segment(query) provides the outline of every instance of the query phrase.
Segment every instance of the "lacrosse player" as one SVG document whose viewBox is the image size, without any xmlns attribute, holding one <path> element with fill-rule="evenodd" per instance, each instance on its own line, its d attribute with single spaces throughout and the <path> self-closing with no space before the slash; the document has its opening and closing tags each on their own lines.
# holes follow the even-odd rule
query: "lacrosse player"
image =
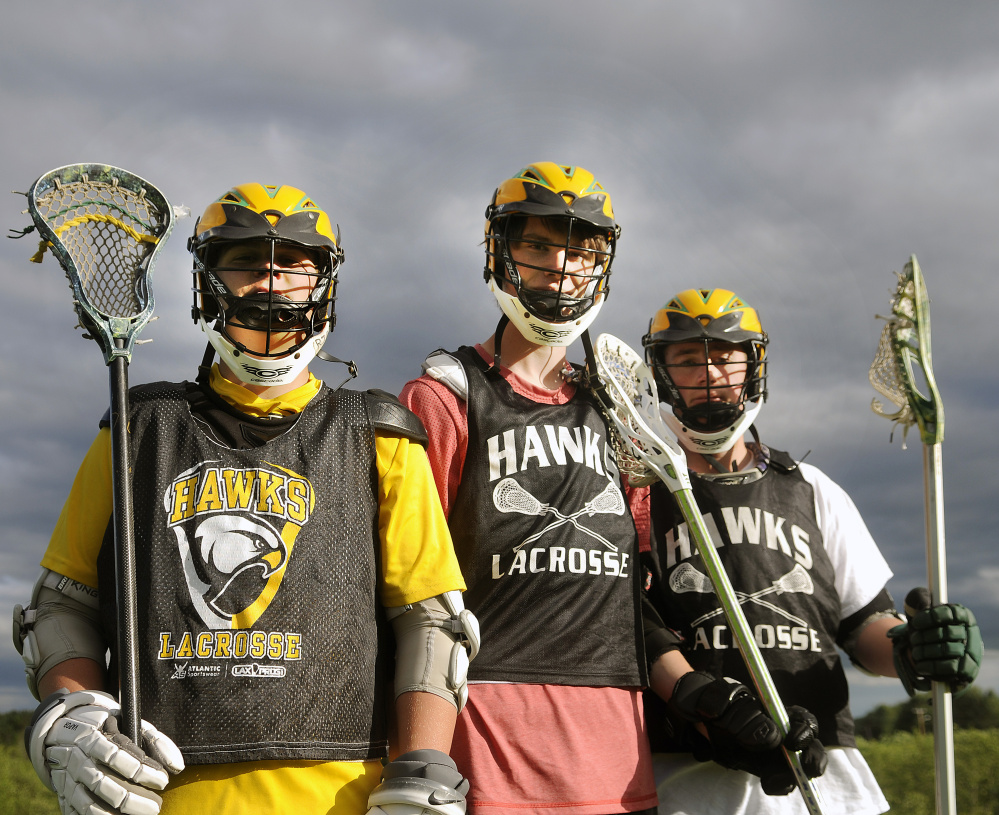
<svg viewBox="0 0 999 815">
<path fill-rule="evenodd" d="M 478 647 L 477 624 L 461 603 L 464 586 L 424 449 L 426 438 L 421 422 L 388 393 L 331 389 L 308 370 L 334 326 L 335 291 L 344 251 L 326 212 L 300 189 L 251 183 L 233 188 L 204 211 L 188 244 L 194 259 L 194 316 L 210 342 L 197 381 L 135 387 L 130 394 L 138 587 L 141 745 L 118 734 L 114 581 L 110 436 L 104 425 L 87 454 L 52 536 L 29 609 L 17 609 L 15 639 L 26 662 L 29 687 L 42 702 L 25 739 L 40 778 L 58 793 L 63 813 L 211 812 L 376 813 L 460 813 L 467 784 L 446 754 L 463 700 L 468 659 Z M 380 785 L 388 744 L 393 672 L 397 739 Z"/>
<path fill-rule="evenodd" d="M 818 739 L 805 747 L 801 763 L 810 777 L 824 772 L 816 785 L 829 812 L 859 814 L 885 812 L 889 806 L 855 744 L 847 682 L 836 648 L 840 646 L 859 669 L 875 675 L 900 676 L 907 689 L 928 689 L 931 679 L 962 689 L 976 677 L 983 653 L 980 635 L 972 613 L 956 603 L 918 612 L 905 625 L 885 587 L 892 574 L 850 497 L 820 471 L 760 442 L 754 423 L 766 398 L 767 338 L 756 311 L 730 290 L 704 289 L 681 291 L 656 313 L 642 342 L 660 394 L 662 416 L 685 449 L 696 500 L 793 725 L 817 724 Z M 652 686 L 671 703 L 665 705 L 648 693 L 647 712 L 662 813 L 806 813 L 780 750 L 746 750 L 716 726 L 718 710 L 752 684 L 676 504 L 663 483 L 651 487 L 652 551 L 646 561 L 651 586 L 647 595 L 662 619 L 682 637 L 665 640 L 663 658 L 679 648 L 696 671 L 669 682 L 660 664 L 652 668 Z M 701 687 L 713 690 L 693 706 L 684 700 Z"/>
<path fill-rule="evenodd" d="M 566 347 L 587 330 L 608 297 L 611 266 L 620 233 L 608 194 L 588 170 L 545 162 L 530 165 L 498 186 L 486 212 L 486 281 L 502 312 L 496 331 L 481 344 L 433 354 L 424 362 L 424 375 L 406 385 L 401 398 L 424 421 L 430 438 L 429 455 L 466 582 L 466 601 L 483 626 L 483 648 L 470 669 L 469 701 L 457 724 L 452 754 L 461 770 L 474 779 L 469 812 L 516 811 L 523 814 L 652 812 L 656 802 L 639 690 L 646 683 L 638 597 L 638 536 L 618 469 L 607 445 L 607 428 L 591 397 L 577 385 L 578 371 L 566 361 Z"/>
</svg>

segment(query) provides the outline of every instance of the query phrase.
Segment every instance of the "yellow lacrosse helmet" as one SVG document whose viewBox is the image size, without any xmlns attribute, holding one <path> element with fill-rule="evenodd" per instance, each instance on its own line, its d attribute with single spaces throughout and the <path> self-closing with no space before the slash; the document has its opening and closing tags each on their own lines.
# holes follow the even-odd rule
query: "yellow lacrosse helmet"
<svg viewBox="0 0 999 815">
<path fill-rule="evenodd" d="M 335 324 L 336 275 L 344 257 L 338 230 L 334 231 L 329 215 L 307 194 L 294 186 L 250 183 L 234 187 L 209 205 L 198 220 L 187 246 L 194 258 L 194 295 L 193 316 L 228 367 L 244 382 L 255 385 L 280 385 L 293 381 L 317 354 Z M 218 266 L 226 247 L 240 243 L 262 243 L 268 247 L 261 271 L 270 270 L 269 291 L 238 298 L 223 281 L 227 269 Z M 274 272 L 279 246 L 300 248 L 315 264 L 311 292 L 303 302 L 293 301 L 274 292 Z M 259 332 L 264 339 L 263 348 L 243 345 L 237 337 L 249 331 Z M 292 344 L 286 340 L 291 334 L 296 339 Z"/>
<path fill-rule="evenodd" d="M 654 372 L 661 400 L 671 409 L 663 412 L 663 417 L 685 444 L 697 452 L 709 454 L 726 452 L 751 425 L 766 398 L 766 353 L 768 339 L 756 310 L 738 295 L 728 289 L 688 289 L 673 296 L 651 319 L 648 333 L 643 338 L 646 360 Z M 695 407 L 688 407 L 665 362 L 666 348 L 671 345 L 692 342 L 710 343 L 721 342 L 742 345 L 748 356 L 744 385 L 736 403 L 705 402 Z"/>
<path fill-rule="evenodd" d="M 492 235 L 492 220 L 512 214 L 571 217 L 611 231 L 616 239 L 621 231 L 615 220 L 610 196 L 592 173 L 581 167 L 556 164 L 552 162 L 538 162 L 527 166 L 499 185 L 486 212 L 486 238 Z"/>
<path fill-rule="evenodd" d="M 586 329 L 596 316 L 608 294 L 611 267 L 621 230 L 615 219 L 610 196 L 590 171 L 580 167 L 539 161 L 529 165 L 498 186 L 485 213 L 486 259 L 484 277 L 505 315 L 528 340 L 542 345 L 567 346 Z M 510 244 L 520 238 L 527 217 L 543 218 L 561 236 L 551 246 L 569 256 L 573 249 L 591 253 L 596 258 L 592 270 L 583 277 L 589 279 L 582 295 L 572 296 L 562 289 L 570 287 L 564 264 L 557 291 L 533 291 L 523 284 L 521 272 L 511 253 Z"/>
<path fill-rule="evenodd" d="M 705 338 L 737 343 L 754 341 L 765 342 L 766 337 L 756 310 L 733 292 L 725 289 L 689 289 L 674 296 L 655 314 L 650 323 L 649 333 L 642 339 L 646 349 L 651 345 Z"/>
<path fill-rule="evenodd" d="M 334 232 L 329 216 L 303 190 L 287 185 L 266 185 L 258 183 L 250 183 L 234 187 L 208 206 L 196 225 L 188 247 L 195 254 L 202 255 L 207 244 L 213 241 L 230 240 L 273 239 L 309 247 L 324 247 L 333 253 L 337 263 L 342 262 L 339 235 Z"/>
</svg>

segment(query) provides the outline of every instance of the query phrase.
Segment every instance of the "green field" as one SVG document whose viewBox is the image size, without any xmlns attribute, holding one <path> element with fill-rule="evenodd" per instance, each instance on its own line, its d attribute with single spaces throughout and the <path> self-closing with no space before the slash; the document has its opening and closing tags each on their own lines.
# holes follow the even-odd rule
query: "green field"
<svg viewBox="0 0 999 815">
<path fill-rule="evenodd" d="M 878 741 L 858 740 L 858 745 L 873 771 L 894 812 L 906 815 L 934 815 L 935 810 L 932 736 L 905 732 L 896 732 Z M 955 735 L 955 751 L 957 811 L 962 815 L 999 815 L 999 730 L 956 730 Z"/>
<path fill-rule="evenodd" d="M 0 797 L 0 815 L 59 815 L 59 809 L 55 795 L 44 787 L 35 774 L 21 745 L 0 745 L 0 789 L 4 793 Z"/>
</svg>

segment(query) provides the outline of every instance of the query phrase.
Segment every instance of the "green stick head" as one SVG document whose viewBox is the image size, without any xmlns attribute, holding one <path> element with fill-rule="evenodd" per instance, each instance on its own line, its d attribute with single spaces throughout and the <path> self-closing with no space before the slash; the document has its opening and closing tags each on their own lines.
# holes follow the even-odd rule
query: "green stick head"
<svg viewBox="0 0 999 815">
<path fill-rule="evenodd" d="M 877 413 L 903 426 L 903 434 L 914 424 L 918 424 L 922 442 L 929 445 L 942 443 L 944 433 L 944 410 L 932 369 L 930 329 L 930 303 L 923 276 L 916 257 L 912 255 L 902 274 L 898 275 L 898 284 L 891 300 L 891 314 L 884 318 L 886 322 L 869 376 L 872 386 L 897 407 L 895 412 L 888 411 L 877 398 L 872 401 L 872 409 Z"/>
<path fill-rule="evenodd" d="M 40 250 L 31 260 L 40 263 L 45 250 L 51 248 L 70 281 L 74 294 L 74 305 L 83 328 L 101 347 L 108 365 L 116 357 L 130 358 L 137 335 L 152 315 L 154 303 L 150 280 L 155 258 L 173 227 L 173 210 L 162 193 L 146 181 L 124 170 L 104 164 L 79 164 L 57 168 L 38 178 L 28 193 L 28 210 L 42 238 Z"/>
</svg>

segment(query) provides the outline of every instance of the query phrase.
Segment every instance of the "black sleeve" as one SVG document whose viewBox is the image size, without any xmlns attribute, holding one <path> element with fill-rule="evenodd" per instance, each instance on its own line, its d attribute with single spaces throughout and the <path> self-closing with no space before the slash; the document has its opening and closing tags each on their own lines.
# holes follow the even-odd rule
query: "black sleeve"
<svg viewBox="0 0 999 815">
<path fill-rule="evenodd" d="M 385 391 L 371 388 L 364 393 L 371 425 L 377 429 L 403 436 L 418 443 L 426 449 L 428 443 L 428 437 L 422 421 L 402 404 L 396 397 Z"/>
<path fill-rule="evenodd" d="M 642 601 L 642 617 L 646 656 L 650 667 L 663 654 L 680 648 L 683 641 L 679 635 L 664 624 L 660 616 L 643 592 Z"/>
<path fill-rule="evenodd" d="M 650 669 L 660 656 L 667 652 L 680 649 L 684 638 L 666 625 L 651 599 L 649 594 L 658 590 L 654 567 L 649 553 L 642 553 L 641 560 L 645 587 L 641 593 L 641 608 L 646 658 Z"/>
</svg>

